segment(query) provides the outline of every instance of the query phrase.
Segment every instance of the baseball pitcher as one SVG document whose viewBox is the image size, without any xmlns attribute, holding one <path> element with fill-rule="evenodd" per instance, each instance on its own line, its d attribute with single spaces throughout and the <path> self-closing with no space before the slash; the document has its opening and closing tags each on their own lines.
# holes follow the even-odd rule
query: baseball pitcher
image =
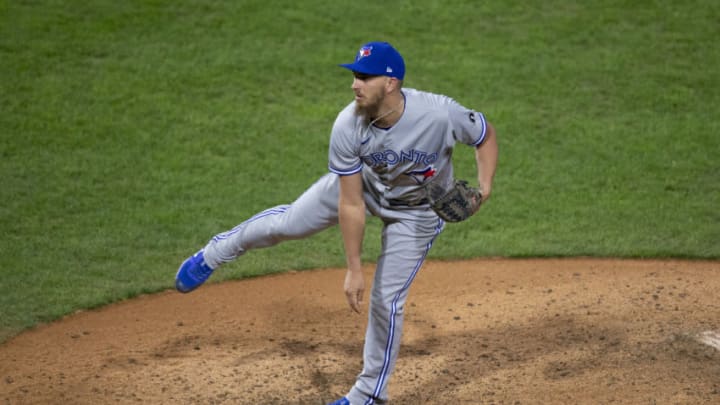
<svg viewBox="0 0 720 405">
<path fill-rule="evenodd" d="M 276 206 L 260 212 L 230 230 L 214 236 L 203 248 L 183 262 L 176 274 L 176 288 L 182 292 L 190 292 L 205 282 L 218 267 L 253 249 L 273 246 L 284 240 L 304 238 L 339 223 L 345 250 L 347 269 L 344 284 L 345 297 L 351 309 L 359 313 L 365 293 L 365 285 L 361 267 L 361 248 L 367 214 L 382 219 L 382 251 L 378 258 L 370 296 L 362 369 L 355 383 L 343 397 L 331 403 L 335 405 L 358 405 L 385 404 L 388 400 L 387 387 L 398 356 L 403 326 L 403 315 L 409 289 L 433 244 L 447 222 L 463 221 L 473 215 L 490 196 L 496 168 L 498 151 L 495 130 L 482 113 L 464 107 L 450 97 L 403 87 L 405 65 L 402 56 L 387 42 L 370 42 L 360 47 L 353 62 L 339 65 L 352 71 L 354 100 L 338 114 L 331 131 L 329 153 L 329 173 L 323 176 L 291 204 Z M 477 187 L 454 177 L 451 157 L 457 143 L 472 147 L 477 165 Z"/>
</svg>

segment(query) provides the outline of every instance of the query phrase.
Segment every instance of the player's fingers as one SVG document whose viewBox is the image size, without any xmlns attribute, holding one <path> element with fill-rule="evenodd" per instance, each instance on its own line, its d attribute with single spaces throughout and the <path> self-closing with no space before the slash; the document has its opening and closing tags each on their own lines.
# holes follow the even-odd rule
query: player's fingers
<svg viewBox="0 0 720 405">
<path fill-rule="evenodd" d="M 359 306 L 358 297 L 355 291 L 349 291 L 347 292 L 346 293 L 346 297 L 349 305 L 352 310 L 358 313 L 360 312 L 359 310 Z"/>
</svg>

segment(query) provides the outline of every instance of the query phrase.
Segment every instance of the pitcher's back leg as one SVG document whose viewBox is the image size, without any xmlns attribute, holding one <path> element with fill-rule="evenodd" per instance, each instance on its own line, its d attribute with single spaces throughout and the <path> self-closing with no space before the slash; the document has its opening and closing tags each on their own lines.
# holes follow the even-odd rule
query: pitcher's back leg
<svg viewBox="0 0 720 405">
<path fill-rule="evenodd" d="M 307 237 L 338 223 L 338 212 L 337 205 L 339 188 L 337 175 L 329 173 L 318 180 L 291 204 L 277 206 L 264 210 L 249 218 L 232 229 L 214 236 L 205 247 L 183 262 L 176 276 L 176 285 L 181 292 L 188 292 L 205 282 L 217 267 L 236 258 L 249 250 L 273 246 L 285 240 L 300 239 Z"/>
</svg>

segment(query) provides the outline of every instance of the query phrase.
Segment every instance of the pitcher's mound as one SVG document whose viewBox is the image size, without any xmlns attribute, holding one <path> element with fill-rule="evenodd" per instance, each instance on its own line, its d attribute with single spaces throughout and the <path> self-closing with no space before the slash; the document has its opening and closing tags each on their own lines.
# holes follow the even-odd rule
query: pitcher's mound
<svg viewBox="0 0 720 405">
<path fill-rule="evenodd" d="M 715 349 L 720 322 L 720 266 L 719 262 L 583 260 L 488 260 L 426 263 L 412 287 L 405 311 L 405 330 L 399 363 L 389 385 L 392 404 L 651 404 L 720 404 L 720 350 Z M 22 334 L 0 346 L 0 402 L 9 404 L 64 403 L 71 404 L 128 403 L 163 404 L 323 404 L 346 393 L 361 369 L 363 336 L 367 314 L 358 315 L 349 311 L 342 291 L 343 269 L 298 272 L 204 286 L 187 296 L 171 291 L 81 313 Z M 373 268 L 365 269 L 369 284 Z"/>
</svg>

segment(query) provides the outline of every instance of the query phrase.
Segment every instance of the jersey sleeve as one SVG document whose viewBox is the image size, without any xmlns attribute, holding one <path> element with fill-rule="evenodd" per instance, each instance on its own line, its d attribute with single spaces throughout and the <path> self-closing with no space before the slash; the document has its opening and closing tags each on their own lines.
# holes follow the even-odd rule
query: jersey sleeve
<svg viewBox="0 0 720 405">
<path fill-rule="evenodd" d="M 456 102 L 452 102 L 449 107 L 449 116 L 452 123 L 457 141 L 464 143 L 468 145 L 477 146 L 481 145 L 484 141 L 486 136 L 487 126 L 486 120 L 484 114 L 466 108 Z"/>
<path fill-rule="evenodd" d="M 345 110 L 337 118 L 333 126 L 330 139 L 329 154 L 329 170 L 334 173 L 343 176 L 351 175 L 362 171 L 362 161 L 360 155 L 360 141 L 355 139 L 355 133 L 352 118 Z"/>
</svg>

